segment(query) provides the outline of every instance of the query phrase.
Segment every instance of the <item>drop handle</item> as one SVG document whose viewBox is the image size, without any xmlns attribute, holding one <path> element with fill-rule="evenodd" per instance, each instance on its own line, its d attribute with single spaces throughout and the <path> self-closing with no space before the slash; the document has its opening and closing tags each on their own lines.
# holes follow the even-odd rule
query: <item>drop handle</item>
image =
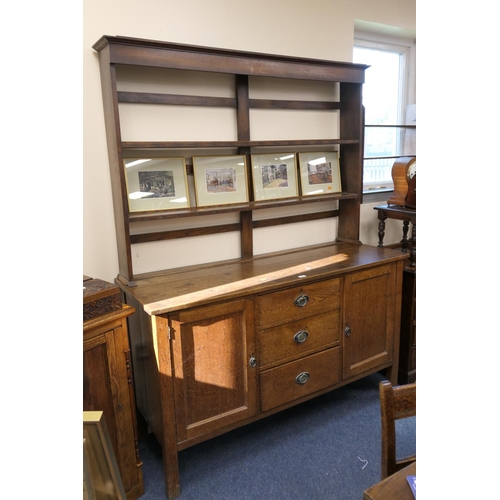
<svg viewBox="0 0 500 500">
<path fill-rule="evenodd" d="M 295 299 L 294 304 L 299 307 L 303 307 L 308 303 L 309 299 L 308 295 L 302 294 Z"/>
<path fill-rule="evenodd" d="M 294 336 L 294 342 L 300 344 L 306 341 L 309 335 L 309 333 L 308 332 L 304 330 L 299 330 Z"/>
<path fill-rule="evenodd" d="M 302 372 L 296 376 L 295 381 L 297 384 L 301 385 L 305 384 L 308 380 L 310 376 L 310 373 L 308 372 Z"/>
<path fill-rule="evenodd" d="M 345 336 L 348 337 L 349 337 L 351 333 L 351 329 L 347 324 L 344 331 Z"/>
</svg>

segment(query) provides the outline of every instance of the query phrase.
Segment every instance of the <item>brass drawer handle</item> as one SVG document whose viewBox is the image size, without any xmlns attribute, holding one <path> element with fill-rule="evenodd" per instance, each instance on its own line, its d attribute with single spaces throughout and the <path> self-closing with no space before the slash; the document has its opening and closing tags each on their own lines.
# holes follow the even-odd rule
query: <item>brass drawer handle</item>
<svg viewBox="0 0 500 500">
<path fill-rule="evenodd" d="M 302 372 L 296 376 L 295 381 L 297 384 L 301 385 L 305 384 L 308 380 L 310 376 L 310 373 L 308 372 Z"/>
<path fill-rule="evenodd" d="M 309 335 L 307 331 L 303 330 L 299 331 L 294 335 L 294 341 L 299 344 L 300 344 L 306 341 Z"/>
<path fill-rule="evenodd" d="M 303 307 L 308 303 L 309 299 L 308 295 L 302 294 L 295 299 L 294 304 L 299 307 Z"/>
</svg>

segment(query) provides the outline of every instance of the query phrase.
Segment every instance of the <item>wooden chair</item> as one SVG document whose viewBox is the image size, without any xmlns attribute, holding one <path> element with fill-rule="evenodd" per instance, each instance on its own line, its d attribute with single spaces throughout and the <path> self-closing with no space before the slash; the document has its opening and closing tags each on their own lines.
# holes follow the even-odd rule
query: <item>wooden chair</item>
<svg viewBox="0 0 500 500">
<path fill-rule="evenodd" d="M 383 480 L 411 463 L 416 461 L 416 455 L 403 457 L 398 459 L 396 453 L 396 420 L 416 416 L 416 383 L 396 386 L 393 387 L 389 381 L 381 381 L 379 387 L 382 436 L 381 475 Z"/>
</svg>

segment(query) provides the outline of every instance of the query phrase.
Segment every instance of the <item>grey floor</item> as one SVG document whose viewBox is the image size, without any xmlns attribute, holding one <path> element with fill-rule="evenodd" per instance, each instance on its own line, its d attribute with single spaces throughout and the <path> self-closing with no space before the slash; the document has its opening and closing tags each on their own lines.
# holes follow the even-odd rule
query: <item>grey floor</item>
<svg viewBox="0 0 500 500">
<path fill-rule="evenodd" d="M 258 499 L 281 500 L 362 500 L 364 490 L 380 480 L 380 417 L 378 383 L 386 377 L 377 373 L 300 405 L 179 452 L 179 464 L 181 491 L 180 500 L 254 500 Z M 148 436 L 139 441 L 145 487 L 145 493 L 140 500 L 154 500 L 165 499 L 161 449 L 154 436 Z M 398 422 L 398 455 L 416 453 L 416 417 Z"/>
</svg>

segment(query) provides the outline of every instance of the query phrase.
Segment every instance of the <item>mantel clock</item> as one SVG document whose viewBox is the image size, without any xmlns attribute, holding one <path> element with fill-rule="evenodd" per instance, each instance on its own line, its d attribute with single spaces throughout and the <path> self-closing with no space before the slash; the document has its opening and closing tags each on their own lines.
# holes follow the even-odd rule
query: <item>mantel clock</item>
<svg viewBox="0 0 500 500">
<path fill-rule="evenodd" d="M 416 209 L 416 157 L 401 157 L 394 162 L 391 173 L 394 184 L 394 190 L 392 195 L 388 201 L 388 205 L 394 205 L 403 207 Z"/>
</svg>

